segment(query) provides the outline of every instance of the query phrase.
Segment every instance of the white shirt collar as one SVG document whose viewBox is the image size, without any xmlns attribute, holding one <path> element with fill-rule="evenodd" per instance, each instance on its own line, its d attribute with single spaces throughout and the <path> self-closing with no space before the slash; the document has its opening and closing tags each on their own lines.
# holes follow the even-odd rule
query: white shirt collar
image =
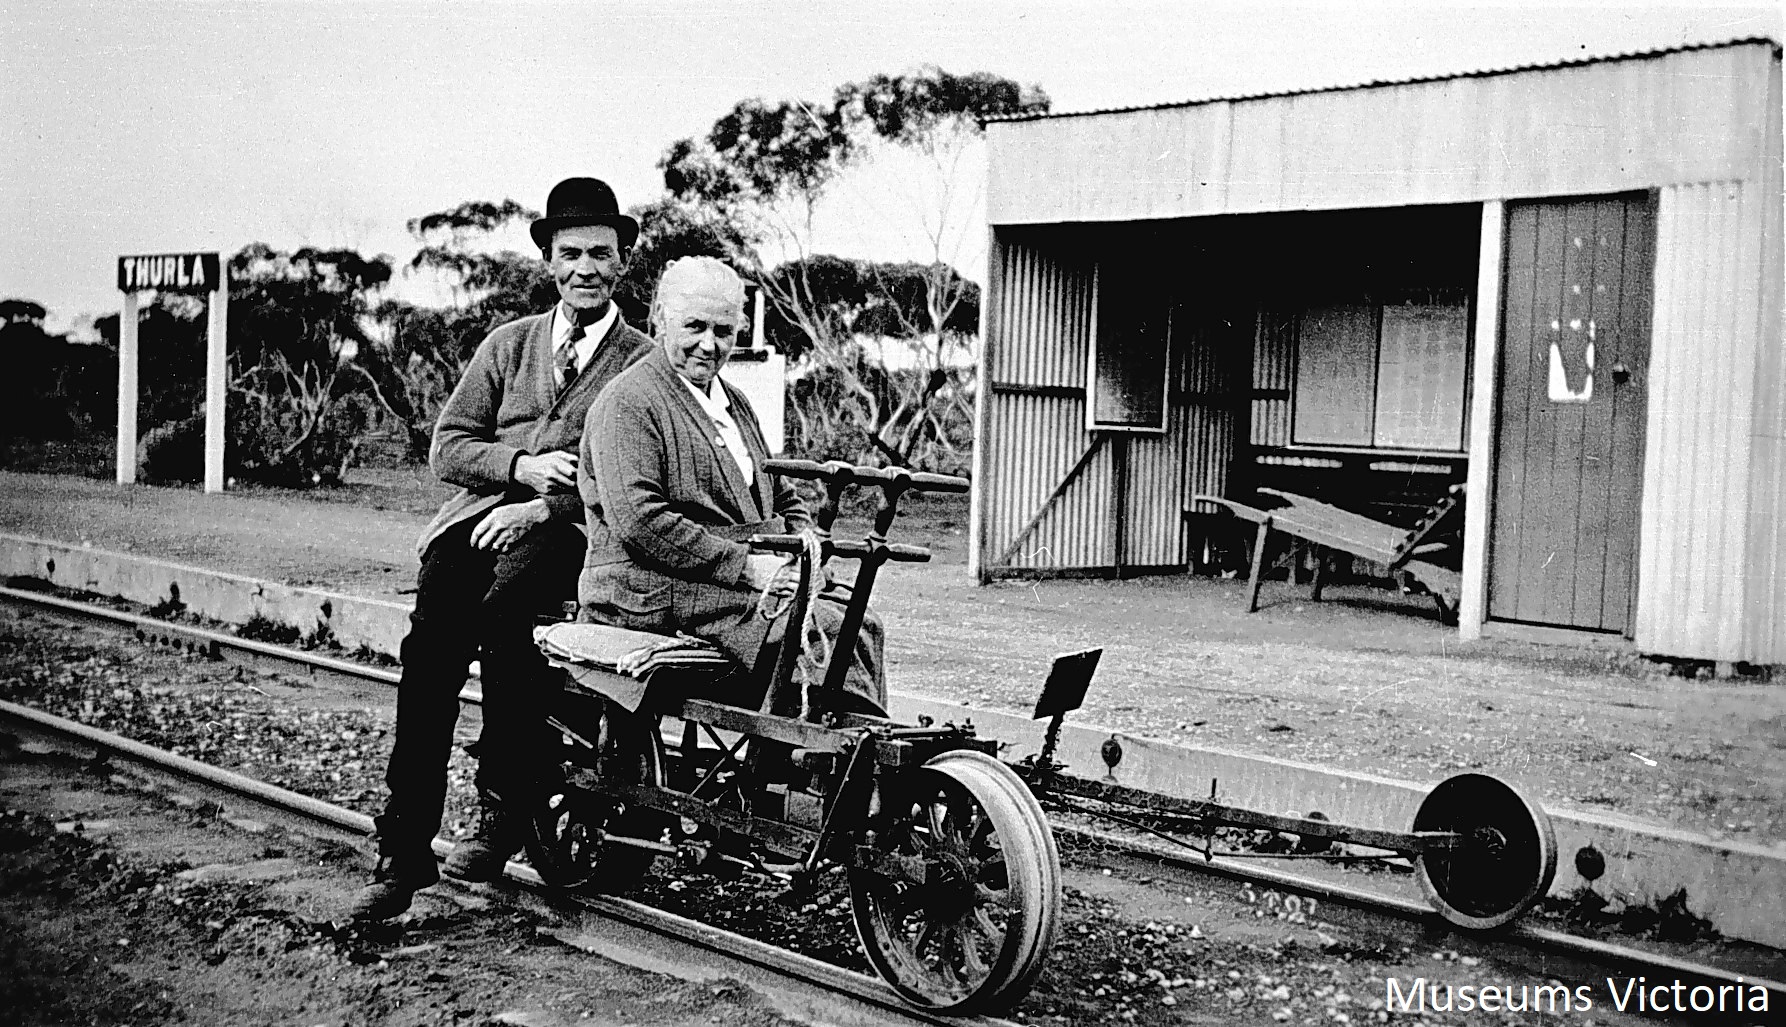
<svg viewBox="0 0 1786 1027">
<path fill-rule="evenodd" d="M 735 419 L 732 415 L 729 394 L 717 376 L 709 382 L 708 389 L 704 391 L 678 372 L 678 376 L 695 398 L 699 406 L 713 420 L 716 431 L 714 441 L 731 455 L 746 485 L 754 484 L 754 465 Z"/>
<path fill-rule="evenodd" d="M 718 420 L 731 421 L 729 396 L 717 376 L 710 381 L 707 390 L 703 390 L 678 372 L 678 375 L 704 409 Z"/>
<path fill-rule="evenodd" d="M 580 370 L 587 365 L 601 341 L 609 333 L 618 317 L 618 305 L 610 300 L 605 313 L 596 323 L 586 326 L 584 337 L 576 342 L 577 365 Z M 552 332 L 552 349 L 555 354 L 567 339 L 571 331 L 572 323 L 562 302 L 554 306 L 554 320 Z"/>
</svg>

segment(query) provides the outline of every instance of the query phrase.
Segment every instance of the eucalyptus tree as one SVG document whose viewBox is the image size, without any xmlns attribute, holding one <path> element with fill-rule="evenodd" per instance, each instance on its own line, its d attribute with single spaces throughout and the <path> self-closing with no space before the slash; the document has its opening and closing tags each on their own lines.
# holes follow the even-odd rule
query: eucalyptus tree
<svg viewBox="0 0 1786 1027">
<path fill-rule="evenodd" d="M 379 293 L 393 275 L 393 262 L 386 256 L 367 257 L 348 249 L 301 248 L 287 253 L 255 242 L 232 256 L 229 325 L 231 383 L 228 410 L 229 460 L 235 473 L 278 484 L 338 483 L 378 413 L 366 393 L 367 377 L 358 359 L 373 351 Z"/>
<path fill-rule="evenodd" d="M 677 140 L 658 162 L 671 197 L 715 212 L 741 227 L 760 250 L 778 252 L 782 260 L 752 269 L 774 311 L 777 341 L 798 361 L 797 378 L 816 374 L 827 380 L 823 389 L 796 386 L 793 421 L 807 448 L 836 448 L 830 435 L 853 423 L 864 444 L 849 457 L 876 451 L 899 463 L 911 460 L 919 435 L 927 430 L 958 466 L 961 430 L 942 430 L 928 411 L 935 397 L 948 394 L 951 419 L 965 418 L 972 389 L 975 329 L 961 316 L 970 297 L 977 316 L 977 294 L 955 266 L 963 234 L 982 230 L 961 212 L 976 209 L 981 177 L 964 171 L 965 156 L 980 142 L 985 117 L 1046 111 L 1050 102 L 1043 90 L 984 72 L 959 75 L 929 66 L 913 74 L 875 76 L 838 87 L 827 101 L 744 99 L 716 120 L 705 137 Z M 906 264 L 830 257 L 816 252 L 814 240 L 817 210 L 851 174 L 891 154 L 917 157 L 926 174 L 893 179 L 914 184 L 903 220 L 916 229 L 927 247 L 926 260 Z M 864 334 L 897 341 L 905 352 L 882 368 L 884 387 L 867 371 L 860 341 Z M 901 397 L 888 403 L 875 398 L 890 389 Z"/>
</svg>

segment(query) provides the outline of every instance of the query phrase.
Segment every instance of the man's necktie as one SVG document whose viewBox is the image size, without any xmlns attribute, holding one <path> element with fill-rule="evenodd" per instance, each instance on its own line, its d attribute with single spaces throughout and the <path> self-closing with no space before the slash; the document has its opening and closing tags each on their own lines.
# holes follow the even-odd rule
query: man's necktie
<svg viewBox="0 0 1786 1027">
<path fill-rule="evenodd" d="M 573 320 L 566 341 L 559 346 L 555 359 L 560 391 L 567 389 L 576 378 L 578 371 L 577 364 L 576 343 L 586 335 L 584 327 L 581 323 Z"/>
</svg>

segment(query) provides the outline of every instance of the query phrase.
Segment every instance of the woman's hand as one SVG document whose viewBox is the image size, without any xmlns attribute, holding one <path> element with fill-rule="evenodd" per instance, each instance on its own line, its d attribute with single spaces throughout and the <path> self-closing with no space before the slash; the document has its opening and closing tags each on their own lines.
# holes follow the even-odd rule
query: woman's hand
<svg viewBox="0 0 1786 1027">
<path fill-rule="evenodd" d="M 769 587 L 778 571 L 787 563 L 787 558 L 781 555 L 770 553 L 753 553 L 747 556 L 744 578 L 744 583 L 753 591 L 762 592 Z"/>
</svg>

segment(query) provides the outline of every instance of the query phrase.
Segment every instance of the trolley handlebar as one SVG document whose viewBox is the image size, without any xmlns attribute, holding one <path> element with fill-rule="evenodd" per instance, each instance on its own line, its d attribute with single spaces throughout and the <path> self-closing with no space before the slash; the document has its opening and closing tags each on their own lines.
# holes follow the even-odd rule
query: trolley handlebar
<svg viewBox="0 0 1786 1027">
<path fill-rule="evenodd" d="M 866 558 L 878 552 L 885 553 L 883 559 L 894 562 L 928 562 L 933 554 L 926 548 L 905 544 L 865 541 L 826 540 L 824 544 L 827 556 L 832 555 Z M 805 541 L 802 536 L 785 534 L 754 535 L 747 541 L 753 551 L 775 552 L 796 555 L 804 551 Z"/>
<path fill-rule="evenodd" d="M 852 465 L 841 460 L 824 463 L 795 459 L 766 460 L 763 468 L 768 474 L 822 482 L 824 495 L 813 518 L 813 532 L 821 543 L 814 554 L 810 535 L 754 535 L 749 542 L 752 550 L 793 554 L 802 564 L 801 580 L 810 586 L 824 561 L 836 555 L 860 560 L 823 674 L 824 689 L 842 691 L 857 638 L 868 616 L 868 604 L 880 567 L 887 562 L 927 562 L 932 555 L 923 547 L 886 542 L 901 499 L 907 492 L 968 492 L 970 485 L 965 479 L 898 468 L 884 469 Z M 830 536 L 844 493 L 851 486 L 876 486 L 882 496 L 869 536 L 859 541 L 834 539 Z M 784 646 L 771 685 L 771 691 L 790 686 L 794 667 L 789 656 L 802 646 Z M 803 589 L 796 591 L 791 616 L 803 623 L 810 598 Z M 813 852 L 818 853 L 831 826 L 829 812 Z"/>
<path fill-rule="evenodd" d="M 900 468 L 879 468 L 849 464 L 842 461 L 819 462 L 796 459 L 770 459 L 763 464 L 764 470 L 769 473 L 786 477 L 820 481 L 839 487 L 847 485 L 869 485 L 905 491 L 944 493 L 964 493 L 970 490 L 970 481 L 960 477 L 924 472 L 915 472 Z"/>
</svg>

